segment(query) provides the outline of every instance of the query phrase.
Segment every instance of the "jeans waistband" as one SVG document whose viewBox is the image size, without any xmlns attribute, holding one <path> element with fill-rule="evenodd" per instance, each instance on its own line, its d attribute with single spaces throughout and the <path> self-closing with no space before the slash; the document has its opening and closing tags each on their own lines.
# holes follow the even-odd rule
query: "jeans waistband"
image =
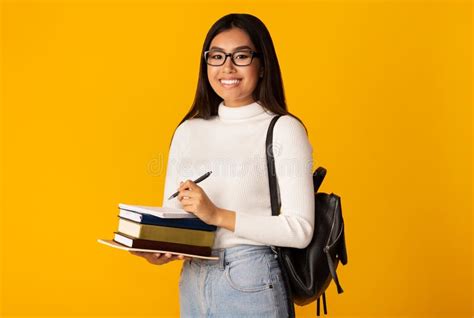
<svg viewBox="0 0 474 318">
<path fill-rule="evenodd" d="M 196 264 L 209 265 L 214 265 L 218 264 L 220 269 L 224 269 L 227 263 L 239 259 L 245 258 L 253 255 L 266 254 L 272 254 L 273 252 L 270 246 L 262 245 L 238 245 L 230 248 L 214 249 L 213 248 L 211 256 L 218 256 L 219 260 L 193 259 L 192 258 L 192 262 Z"/>
</svg>

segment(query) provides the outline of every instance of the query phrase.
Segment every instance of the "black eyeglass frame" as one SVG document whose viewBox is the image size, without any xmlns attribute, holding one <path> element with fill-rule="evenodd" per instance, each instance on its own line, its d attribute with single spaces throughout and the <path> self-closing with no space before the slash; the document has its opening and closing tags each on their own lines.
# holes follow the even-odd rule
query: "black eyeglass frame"
<svg viewBox="0 0 474 318">
<path fill-rule="evenodd" d="M 255 51 L 249 50 L 242 50 L 230 53 L 226 53 L 222 51 L 213 50 L 209 50 L 204 52 L 204 54 L 203 58 L 207 65 L 216 67 L 224 65 L 228 57 L 231 57 L 231 60 L 234 65 L 239 67 L 243 66 L 243 67 L 251 65 L 253 61 L 254 57 L 259 57 L 259 53 Z M 224 59 L 221 65 L 213 65 L 208 63 L 207 58 L 207 57 L 210 52 L 218 52 L 224 54 Z M 241 53 L 243 52 L 250 53 L 251 55 L 251 59 L 249 63 L 244 65 L 238 65 L 234 60 L 234 54 Z"/>
</svg>

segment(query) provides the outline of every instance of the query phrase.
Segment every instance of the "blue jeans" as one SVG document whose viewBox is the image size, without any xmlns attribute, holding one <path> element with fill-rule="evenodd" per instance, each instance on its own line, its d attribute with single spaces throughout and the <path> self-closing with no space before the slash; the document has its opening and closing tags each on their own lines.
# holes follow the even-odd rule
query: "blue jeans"
<svg viewBox="0 0 474 318">
<path fill-rule="evenodd" d="M 240 245 L 230 248 L 213 250 L 212 254 L 219 257 L 219 261 L 213 260 L 192 259 L 184 261 L 179 282 L 180 311 L 181 317 L 188 317 L 192 318 L 203 317 L 288 317 L 294 316 L 294 309 L 293 304 L 289 305 L 287 294 L 277 259 L 269 246 Z"/>
</svg>

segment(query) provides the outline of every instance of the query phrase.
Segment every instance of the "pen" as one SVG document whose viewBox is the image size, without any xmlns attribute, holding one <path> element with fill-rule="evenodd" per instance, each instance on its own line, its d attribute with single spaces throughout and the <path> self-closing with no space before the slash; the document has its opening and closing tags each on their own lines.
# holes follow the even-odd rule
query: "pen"
<svg viewBox="0 0 474 318">
<path fill-rule="evenodd" d="M 192 182 L 197 183 L 198 183 L 204 180 L 208 177 L 209 177 L 212 172 L 213 171 L 210 171 L 206 173 L 197 179 Z M 169 197 L 168 200 L 169 200 L 179 195 L 179 191 L 176 192 Z"/>
</svg>

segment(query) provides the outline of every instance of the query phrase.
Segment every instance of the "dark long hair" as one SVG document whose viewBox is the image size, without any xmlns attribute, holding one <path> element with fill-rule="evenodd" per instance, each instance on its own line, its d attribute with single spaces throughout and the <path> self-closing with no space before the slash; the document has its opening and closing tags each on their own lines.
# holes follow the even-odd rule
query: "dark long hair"
<svg viewBox="0 0 474 318">
<path fill-rule="evenodd" d="M 200 56 L 200 66 L 198 84 L 194 100 L 191 108 L 180 123 L 191 118 L 199 118 L 208 119 L 218 114 L 218 107 L 222 99 L 215 93 L 208 80 L 207 65 L 203 57 L 205 51 L 209 49 L 210 44 L 214 37 L 220 33 L 235 27 L 241 29 L 247 33 L 255 46 L 256 51 L 259 52 L 259 56 L 263 70 L 263 77 L 259 81 L 253 93 L 254 100 L 259 102 L 264 108 L 278 115 L 289 115 L 297 119 L 306 128 L 300 119 L 288 112 L 284 92 L 280 68 L 272 39 L 268 30 L 261 20 L 254 16 L 249 14 L 230 14 L 221 18 L 210 28 L 205 39 Z"/>
</svg>

